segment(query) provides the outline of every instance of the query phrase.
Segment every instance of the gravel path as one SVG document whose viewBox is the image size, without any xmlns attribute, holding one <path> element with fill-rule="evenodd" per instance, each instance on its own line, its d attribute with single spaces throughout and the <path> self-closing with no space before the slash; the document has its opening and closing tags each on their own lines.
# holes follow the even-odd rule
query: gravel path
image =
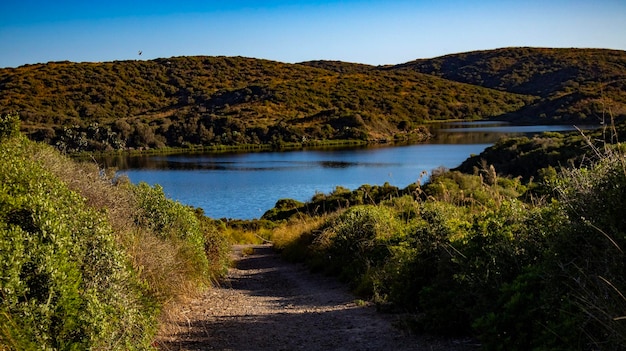
<svg viewBox="0 0 626 351">
<path fill-rule="evenodd" d="M 475 350 L 471 346 L 462 341 L 410 336 L 392 326 L 394 319 L 393 315 L 377 313 L 373 307 L 356 303 L 355 297 L 348 292 L 345 286 L 330 278 L 309 273 L 303 266 L 288 263 L 280 259 L 269 246 L 257 245 L 252 255 L 242 255 L 242 246 L 235 246 L 236 267 L 229 270 L 228 277 L 221 287 L 210 289 L 202 296 L 183 307 L 178 320 L 171 322 L 157 342 L 160 350 L 351 350 Z"/>
</svg>

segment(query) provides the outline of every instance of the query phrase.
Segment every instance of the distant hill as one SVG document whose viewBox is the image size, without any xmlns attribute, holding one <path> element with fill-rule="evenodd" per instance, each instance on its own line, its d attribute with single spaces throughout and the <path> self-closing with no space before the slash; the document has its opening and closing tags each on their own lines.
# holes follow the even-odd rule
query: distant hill
<svg viewBox="0 0 626 351">
<path fill-rule="evenodd" d="M 494 50 L 469 52 L 444 56 L 432 59 L 417 60 L 393 67 L 392 70 L 407 69 L 434 75 L 451 80 L 514 93 L 536 96 L 541 98 L 534 103 L 507 116 L 535 123 L 538 116 L 545 120 L 599 122 L 605 112 L 609 111 L 615 116 L 626 116 L 626 51 L 595 49 L 508 48 Z"/>
<path fill-rule="evenodd" d="M 177 57 L 147 61 L 122 61 L 99 63 L 56 62 L 0 69 L 0 113 L 16 112 L 20 114 L 24 130 L 31 138 L 48 142 L 65 151 L 220 145 L 269 144 L 279 147 L 284 143 L 309 143 L 336 139 L 366 141 L 399 138 L 423 137 L 424 131 L 420 126 L 429 121 L 452 119 L 514 119 L 535 122 L 597 121 L 606 106 L 611 106 L 614 115 L 626 114 L 625 52 L 597 50 L 512 48 L 445 56 L 430 60 L 419 60 L 396 66 L 373 66 L 335 61 L 315 61 L 292 64 L 242 57 Z"/>
</svg>

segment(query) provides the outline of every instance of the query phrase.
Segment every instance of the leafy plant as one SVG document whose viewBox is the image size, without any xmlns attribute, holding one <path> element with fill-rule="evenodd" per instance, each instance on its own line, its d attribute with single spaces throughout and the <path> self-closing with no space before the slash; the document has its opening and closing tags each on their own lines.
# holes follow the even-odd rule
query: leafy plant
<svg viewBox="0 0 626 351">
<path fill-rule="evenodd" d="M 145 227 L 156 233 L 161 240 L 170 240 L 181 245 L 177 254 L 180 270 L 187 271 L 187 274 L 196 275 L 198 279 L 189 279 L 201 282 L 208 274 L 208 263 L 205 251 L 205 237 L 201 229 L 201 225 L 198 219 L 190 209 L 179 203 L 169 199 L 165 195 L 161 186 L 157 185 L 152 187 L 145 183 L 141 183 L 133 188 L 140 210 L 137 216 L 136 220 L 140 226 Z"/>
<path fill-rule="evenodd" d="M 39 165 L 28 160 L 28 150 L 34 146 L 20 136 L 1 142 L 0 203 L 1 290 L 0 307 L 0 341 L 11 349 L 43 348 L 48 349 L 132 349 L 149 347 L 153 330 L 154 305 L 152 301 L 143 297 L 144 288 L 129 267 L 125 254 L 117 247 L 113 231 L 104 216 L 86 206 L 84 199 Z"/>
<path fill-rule="evenodd" d="M 4 114 L 0 116 L 0 141 L 13 137 L 18 136 L 20 128 L 20 124 L 19 117 L 14 114 Z"/>
<path fill-rule="evenodd" d="M 172 316 L 176 303 L 186 296 L 191 296 L 222 276 L 229 265 L 229 244 L 214 222 L 199 212 L 167 199 L 160 188 L 145 185 L 133 186 L 124 177 L 116 178 L 93 163 L 81 164 L 61 155 L 49 146 L 31 142 L 18 134 L 0 141 L 0 346 L 9 350 L 38 349 L 98 349 L 117 350 L 152 349 L 152 341 L 160 322 Z"/>
<path fill-rule="evenodd" d="M 385 207 L 367 205 L 353 207 L 336 217 L 332 218 L 321 227 L 318 235 L 314 236 L 312 246 L 314 267 L 338 275 L 355 286 L 363 293 L 371 293 L 373 288 L 370 273 L 385 260 L 389 254 L 385 243 L 402 234 L 401 229 L 393 213 Z"/>
</svg>

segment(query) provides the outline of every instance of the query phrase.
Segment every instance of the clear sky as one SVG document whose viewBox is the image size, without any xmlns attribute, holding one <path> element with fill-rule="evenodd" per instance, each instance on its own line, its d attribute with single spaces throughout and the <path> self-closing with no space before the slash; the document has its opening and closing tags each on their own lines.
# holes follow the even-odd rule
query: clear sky
<svg viewBox="0 0 626 351">
<path fill-rule="evenodd" d="M 290 62 L 324 59 L 373 64 L 397 64 L 420 58 L 428 58 L 453 53 L 513 46 L 606 48 L 626 50 L 626 0 L 569 1 L 561 0 L 484 0 L 466 1 L 456 0 L 422 1 L 369 0 L 299 1 L 276 0 L 260 1 L 235 0 L 209 1 L 186 0 L 170 1 L 147 0 L 63 1 L 3 0 L 0 6 L 0 67 L 15 67 L 26 64 L 66 60 L 78 62 L 157 58 L 188 55 L 243 56 Z"/>
</svg>

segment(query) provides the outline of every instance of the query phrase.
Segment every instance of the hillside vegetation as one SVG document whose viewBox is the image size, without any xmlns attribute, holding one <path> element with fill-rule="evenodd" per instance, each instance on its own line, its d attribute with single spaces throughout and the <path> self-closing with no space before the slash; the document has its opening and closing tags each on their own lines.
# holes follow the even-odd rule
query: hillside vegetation
<svg viewBox="0 0 626 351">
<path fill-rule="evenodd" d="M 0 110 L 19 112 L 25 131 L 35 139 L 53 144 L 66 151 L 122 149 L 126 148 L 203 145 L 272 144 L 338 139 L 364 140 L 390 138 L 395 135 L 423 137 L 419 124 L 430 120 L 454 118 L 487 118 L 518 109 L 533 99 L 528 97 L 449 81 L 436 77 L 414 72 L 390 72 L 378 70 L 354 71 L 342 73 L 308 66 L 237 57 L 182 57 L 149 61 L 134 61 L 99 63 L 81 63 L 59 62 L 0 70 L 1 89 Z"/>
<path fill-rule="evenodd" d="M 471 156 L 455 169 L 467 173 L 475 173 L 476 169 L 483 168 L 485 164 L 492 165 L 498 174 L 511 177 L 520 177 L 527 181 L 543 177 L 547 173 L 553 173 L 559 168 L 564 167 L 568 168 L 580 166 L 597 156 L 597 142 L 612 144 L 626 139 L 626 129 L 623 124 L 618 128 L 605 128 L 584 132 L 556 133 L 544 133 L 530 137 L 519 137 L 502 139 L 486 149 L 478 155 Z"/>
<path fill-rule="evenodd" d="M 136 186 L 123 179 L 111 178 L 94 164 L 79 164 L 63 156 L 49 146 L 32 142 L 18 133 L 18 119 L 11 115 L 0 118 L 0 350 L 135 350 L 152 349 L 152 342 L 162 320 L 171 313 L 176 302 L 199 291 L 224 274 L 228 264 L 229 245 L 214 223 L 190 208 L 167 199 L 161 188 L 141 184 Z"/>
<path fill-rule="evenodd" d="M 407 69 L 438 76 L 451 80 L 509 92 L 539 97 L 535 102 L 507 115 L 506 118 L 533 123 L 543 123 L 553 120 L 564 122 L 585 122 L 591 124 L 608 121 L 606 114 L 608 110 L 615 116 L 626 116 L 626 51 L 595 49 L 508 48 L 507 48 L 495 50 L 469 52 L 428 59 L 418 60 L 390 68 L 394 70 Z"/>
<path fill-rule="evenodd" d="M 66 151 L 223 145 L 271 145 L 278 147 L 284 143 L 313 143 L 331 140 L 389 140 L 395 138 L 423 138 L 428 134 L 420 126 L 431 120 L 505 118 L 512 114 L 536 119 L 540 114 L 532 111 L 541 100 L 560 98 L 567 87 L 595 96 L 586 102 L 597 102 L 602 93 L 619 103 L 625 102 L 613 96 L 622 96 L 623 86 L 618 80 L 622 78 L 623 53 L 610 51 L 584 52 L 555 51 L 555 57 L 580 56 L 580 62 L 547 60 L 537 52 L 527 49 L 510 49 L 473 54 L 474 60 L 503 60 L 516 64 L 511 70 L 520 75 L 517 85 L 506 80 L 501 84 L 479 79 L 459 79 L 464 67 L 447 65 L 440 71 L 425 66 L 428 62 L 381 67 L 333 61 L 318 61 L 292 64 L 242 57 L 177 57 L 166 59 L 96 63 L 53 62 L 0 70 L 0 113 L 20 113 L 24 131 L 33 139 L 48 142 Z M 549 112 L 545 118 L 576 119 L 593 116 L 597 109 L 588 110 L 590 104 L 577 105 L 559 115 Z M 507 75 L 487 65 L 477 65 L 473 72 L 477 75 Z M 557 87 L 547 91 L 531 88 L 547 82 Z M 578 71 L 576 76 L 544 73 Z M 587 61 L 595 63 L 590 69 Z"/>
<path fill-rule="evenodd" d="M 626 114 L 626 53 L 613 50 L 509 48 L 452 55 L 393 66 L 373 66 L 335 61 L 315 61 L 293 64 L 242 57 L 177 57 L 147 61 L 127 61 L 96 63 L 53 62 L 0 70 L 0 113 L 20 113 L 24 132 L 33 139 L 53 144 L 63 151 L 108 150 L 139 148 L 257 145 L 279 148 L 286 144 L 302 145 L 323 143 L 332 140 L 348 140 L 365 142 L 400 139 L 420 140 L 429 137 L 424 124 L 431 121 L 455 119 L 501 119 L 532 123 L 603 123 L 603 112 L 610 110 L 616 118 Z"/>
<path fill-rule="evenodd" d="M 337 276 L 349 284 L 358 295 L 374 302 L 382 312 L 405 312 L 404 325 L 419 332 L 477 337 L 485 350 L 624 350 L 626 343 L 626 254 L 626 224 L 621 213 L 626 205 L 626 160 L 623 147 L 614 138 L 625 133 L 626 125 L 621 125 L 610 131 L 599 131 L 584 137 L 579 134 L 562 135 L 546 134 L 531 139 L 523 138 L 504 140 L 486 151 L 478 163 L 471 159 L 465 167 L 470 171 L 436 169 L 426 184 L 415 183 L 403 189 L 386 184 L 382 186 L 364 185 L 353 191 L 340 188 L 329 194 L 318 194 L 305 204 L 284 198 L 262 218 L 284 223 L 273 232 L 272 239 L 286 258 L 307 263 L 313 270 Z M 521 169 L 530 177 L 516 176 Z"/>
</svg>

